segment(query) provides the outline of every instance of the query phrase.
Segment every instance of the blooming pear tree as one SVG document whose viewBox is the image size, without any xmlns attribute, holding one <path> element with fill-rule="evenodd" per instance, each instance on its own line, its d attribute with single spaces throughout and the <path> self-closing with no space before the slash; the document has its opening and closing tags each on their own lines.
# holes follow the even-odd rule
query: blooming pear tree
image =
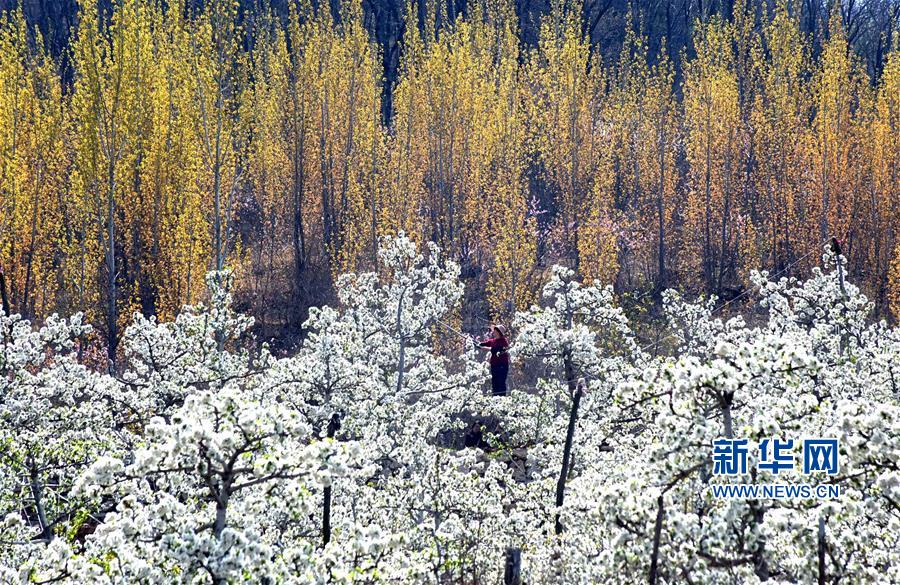
<svg viewBox="0 0 900 585">
<path fill-rule="evenodd" d="M 876 575 L 896 565 L 894 511 L 884 493 L 893 493 L 891 464 L 860 449 L 874 424 L 886 438 L 898 397 L 889 395 L 891 368 L 883 353 L 897 351 L 886 325 L 865 322 L 867 300 L 852 286 L 841 281 L 836 258 L 824 258 L 833 267 L 802 283 L 786 279 L 771 283 L 763 273 L 755 276 L 764 307 L 773 307 L 764 326 L 748 327 L 740 317 L 724 321 L 713 317 L 712 303 L 689 304 L 668 293 L 666 308 L 680 346 L 675 357 L 662 358 L 634 372 L 632 379 L 617 386 L 614 395 L 614 417 L 635 419 L 632 428 L 614 439 L 615 451 L 626 455 L 601 465 L 602 457 L 573 482 L 571 545 L 562 550 L 579 579 L 666 582 L 759 582 L 769 580 L 803 582 L 863 575 L 864 582 L 879 582 Z M 756 467 L 758 456 L 752 451 L 748 475 L 726 478 L 711 476 L 711 445 L 722 437 L 743 437 L 755 444 L 768 437 L 801 438 L 821 436 L 841 439 L 841 472 L 827 481 L 843 486 L 843 498 L 832 501 L 807 500 L 715 499 L 708 488 L 712 483 L 776 483 L 782 477 Z M 868 421 L 850 419 L 836 400 L 851 395 L 853 405 L 870 414 Z M 866 536 L 888 543 L 878 554 L 867 554 Z M 874 449 L 889 460 L 894 458 L 891 444 Z M 854 354 L 881 356 L 862 367 Z"/>
<path fill-rule="evenodd" d="M 642 348 L 611 288 L 579 282 L 573 270 L 553 267 L 540 302 L 514 319 L 513 365 L 527 370 L 509 397 L 484 396 L 485 365 L 475 348 L 449 355 L 440 339 L 463 296 L 458 267 L 433 246 L 422 249 L 402 234 L 382 240 L 377 272 L 343 275 L 338 281 L 338 305 L 311 309 L 300 347 L 289 357 L 275 357 L 252 336 L 252 320 L 232 310 L 230 273 L 210 273 L 208 302 L 184 308 L 171 323 L 137 315 L 121 338 L 121 359 L 113 371 L 96 372 L 79 360 L 79 339 L 89 331 L 80 315 L 35 324 L 0 314 L 0 583 L 132 584 L 501 583 L 505 558 L 521 559 L 521 578 L 528 583 L 900 583 L 900 332 L 870 318 L 871 304 L 856 286 L 843 280 L 845 258 L 826 252 L 823 265 L 804 281 L 753 273 L 756 298 L 744 315 L 727 318 L 717 299 L 691 301 L 670 290 L 663 295 L 668 334 L 663 342 Z M 838 439 L 840 466 L 831 473 L 802 478 L 796 466 L 779 471 L 763 465 L 764 451 L 749 449 L 747 470 L 725 476 L 714 468 L 713 443 L 721 439 L 799 440 L 785 451 L 796 459 L 801 441 L 817 436 Z M 841 489 L 839 499 L 718 498 L 712 488 L 785 482 L 813 482 Z M 477 446 L 464 448 L 452 439 L 471 419 L 499 421 Z"/>
<path fill-rule="evenodd" d="M 122 339 L 126 368 L 117 378 L 122 386 L 128 403 L 123 405 L 133 413 L 135 424 L 155 416 L 166 418 L 171 410 L 181 405 L 187 395 L 195 391 L 220 388 L 230 382 L 250 377 L 265 367 L 267 355 L 264 351 L 256 357 L 247 346 L 238 343 L 253 324 L 253 318 L 233 312 L 231 291 L 234 276 L 228 271 L 208 273 L 207 284 L 210 296 L 209 305 L 185 306 L 173 322 L 161 323 L 136 313 L 132 324 L 125 332 Z"/>
<path fill-rule="evenodd" d="M 230 583 L 246 573 L 257 574 L 256 580 L 275 579 L 289 571 L 286 559 L 308 568 L 314 546 L 306 539 L 280 540 L 292 523 L 304 524 L 312 503 L 311 484 L 326 485 L 345 473 L 352 456 L 351 444 L 309 440 L 310 428 L 295 411 L 265 400 L 266 389 L 263 379 L 256 384 L 230 384 L 219 390 L 190 394 L 168 421 L 155 417 L 145 429 L 146 446 L 135 450 L 131 463 L 102 457 L 81 478 L 76 490 L 95 497 L 111 498 L 119 502 L 88 541 L 88 550 L 100 558 L 113 554 L 111 571 L 123 582 L 193 582 L 200 576 L 214 583 Z M 276 502 L 288 515 L 273 514 L 271 508 Z"/>
<path fill-rule="evenodd" d="M 612 289 L 596 282 L 586 287 L 576 280 L 572 270 L 556 266 L 543 290 L 545 305 L 516 315 L 516 325 L 519 332 L 516 355 L 522 359 L 538 358 L 549 372 L 557 372 L 557 376 L 541 385 L 539 392 L 543 403 L 547 391 L 551 392 L 558 406 L 561 397 L 570 401 L 566 426 L 560 427 L 566 418 L 553 416 L 549 434 L 541 438 L 540 448 L 545 465 L 552 465 L 550 458 L 560 462 L 561 468 L 556 482 L 554 504 L 559 508 L 564 501 L 566 479 L 570 475 L 577 422 L 581 403 L 586 392 L 590 389 L 590 397 L 580 415 L 591 419 L 585 424 L 593 431 L 588 437 L 588 442 L 598 440 L 597 429 L 609 429 L 608 421 L 602 412 L 612 390 L 625 372 L 629 372 L 632 361 L 640 359 L 640 352 L 623 311 L 614 304 Z M 562 531 L 563 525 L 557 513 L 554 530 L 558 534 Z"/>
<path fill-rule="evenodd" d="M 117 423 L 107 407 L 115 394 L 112 380 L 86 369 L 77 359 L 79 338 L 90 331 L 79 313 L 68 320 L 52 316 L 37 330 L 17 315 L 7 316 L 0 313 L 0 472 L 0 514 L 13 514 L 19 510 L 39 530 L 32 538 L 48 542 L 65 531 L 78 513 L 80 504 L 68 496 L 73 481 L 89 464 L 103 453 L 117 449 Z"/>
<path fill-rule="evenodd" d="M 438 248 L 429 245 L 427 256 L 419 253 L 414 243 L 402 234 L 384 241 L 379 255 L 381 272 L 345 275 L 338 283 L 343 310 L 313 310 L 306 326 L 310 333 L 297 356 L 283 360 L 276 366 L 287 379 L 302 380 L 303 395 L 313 398 L 304 408 L 321 424 L 339 414 L 340 426 L 336 439 L 357 441 L 369 466 L 336 485 L 328 510 L 336 542 L 360 525 L 377 527 L 391 543 L 403 539 L 405 547 L 382 547 L 381 571 L 403 580 L 431 579 L 441 581 L 497 569 L 484 564 L 483 558 L 498 555 L 496 544 L 482 535 L 496 533 L 502 523 L 499 482 L 513 483 L 505 466 L 477 461 L 473 453 L 458 453 L 440 446 L 437 435 L 457 426 L 460 412 L 483 413 L 489 405 L 477 390 L 485 373 L 483 364 L 476 362 L 474 350 L 461 356 L 454 372 L 447 357 L 434 354 L 435 331 L 444 332 L 443 323 L 462 297 L 457 265 L 441 257 Z"/>
</svg>

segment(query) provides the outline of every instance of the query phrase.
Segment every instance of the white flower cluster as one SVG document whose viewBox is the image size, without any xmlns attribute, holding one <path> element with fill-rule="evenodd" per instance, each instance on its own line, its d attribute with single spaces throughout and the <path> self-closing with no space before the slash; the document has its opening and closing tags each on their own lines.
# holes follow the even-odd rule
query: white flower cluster
<svg viewBox="0 0 900 585">
<path fill-rule="evenodd" d="M 188 307 L 170 324 L 137 315 L 122 338 L 122 363 L 114 373 L 96 373 L 80 364 L 78 339 L 88 331 L 80 316 L 48 319 L 39 329 L 15 316 L 0 316 L 0 584 L 54 582 L 71 584 L 394 583 L 502 582 L 506 548 L 520 548 L 525 583 L 816 583 L 822 572 L 828 582 L 900 584 L 900 331 L 868 320 L 871 305 L 855 286 L 842 282 L 841 258 L 825 256 L 825 266 L 804 282 L 753 275 L 766 315 L 721 320 L 714 300 L 692 303 L 670 291 L 663 295 L 673 354 L 643 349 L 610 288 L 578 282 L 572 270 L 554 267 L 540 305 L 517 315 L 512 355 L 522 381 L 507 398 L 491 398 L 481 391 L 488 371 L 475 348 L 449 357 L 435 349 L 463 296 L 458 267 L 432 246 L 422 252 L 403 234 L 382 242 L 378 273 L 348 274 L 338 280 L 340 307 L 312 309 L 302 345 L 293 357 L 277 358 L 249 338 L 251 320 L 232 311 L 229 272 L 209 274 L 210 304 Z M 747 475 L 727 478 L 711 475 L 713 440 L 738 437 L 749 439 L 831 437 L 840 439 L 840 473 L 812 479 L 841 486 L 838 500 L 745 500 L 712 498 L 711 484 L 807 481 L 796 471 L 776 476 L 751 464 Z M 478 446 L 464 448 L 460 436 L 474 433 Z"/>
</svg>

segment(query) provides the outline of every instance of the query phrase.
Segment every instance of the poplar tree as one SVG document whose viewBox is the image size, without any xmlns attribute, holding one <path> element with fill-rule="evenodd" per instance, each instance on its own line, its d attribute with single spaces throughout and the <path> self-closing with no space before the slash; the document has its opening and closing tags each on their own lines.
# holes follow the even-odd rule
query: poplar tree
<svg viewBox="0 0 900 585">
<path fill-rule="evenodd" d="M 89 265 L 95 261 L 93 252 L 102 254 L 102 265 L 99 274 L 108 359 L 114 363 L 118 341 L 120 303 L 129 300 L 121 297 L 123 243 L 119 239 L 129 231 L 127 209 L 134 199 L 134 175 L 140 152 L 139 139 L 143 129 L 136 119 L 140 115 L 141 83 L 151 60 L 147 50 L 148 28 L 143 5 L 139 0 L 125 0 L 115 5 L 110 16 L 102 15 L 94 3 L 86 3 L 81 6 L 81 21 L 73 51 L 77 74 L 72 102 L 74 129 L 76 139 L 74 188 L 80 203 L 93 221 L 93 227 L 86 226 L 98 244 L 85 248 L 85 262 Z"/>
</svg>

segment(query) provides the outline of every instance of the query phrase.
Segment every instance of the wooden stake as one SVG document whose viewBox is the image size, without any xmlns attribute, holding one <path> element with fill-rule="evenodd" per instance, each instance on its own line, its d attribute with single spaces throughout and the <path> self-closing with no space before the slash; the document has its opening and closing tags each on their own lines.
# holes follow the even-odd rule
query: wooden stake
<svg viewBox="0 0 900 585">
<path fill-rule="evenodd" d="M 504 585 L 521 585 L 521 549 L 512 547 L 506 549 L 504 572 Z"/>
</svg>

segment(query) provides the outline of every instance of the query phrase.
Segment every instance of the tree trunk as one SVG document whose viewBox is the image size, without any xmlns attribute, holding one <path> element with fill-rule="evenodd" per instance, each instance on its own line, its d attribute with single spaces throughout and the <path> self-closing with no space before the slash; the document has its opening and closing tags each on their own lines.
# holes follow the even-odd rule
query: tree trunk
<svg viewBox="0 0 900 585">
<path fill-rule="evenodd" d="M 331 515 L 332 493 L 332 485 L 326 485 L 323 491 L 323 510 L 322 531 L 323 547 L 329 543 L 331 538 Z M 327 437 L 332 440 L 339 425 L 339 418 L 337 413 L 333 413 L 329 421 L 327 428 Z"/>
<path fill-rule="evenodd" d="M 657 511 L 654 528 L 653 545 L 649 575 L 649 585 L 655 585 L 658 583 L 658 564 L 661 536 L 662 524 L 665 512 L 664 505 L 664 494 L 659 494 L 657 501 Z"/>
<path fill-rule="evenodd" d="M 53 537 L 52 531 L 49 530 L 49 526 L 42 500 L 42 488 L 40 483 L 36 466 L 32 459 L 29 463 L 30 487 L 41 531 L 38 538 L 47 542 L 51 541 Z"/>
<path fill-rule="evenodd" d="M 827 119 L 823 108 L 822 116 L 825 121 L 825 128 L 823 128 L 822 182 L 822 208 L 819 220 L 820 242 L 824 242 L 828 234 L 828 218 L 830 203 L 830 195 L 828 187 L 828 148 Z"/>
<path fill-rule="evenodd" d="M 214 243 L 215 263 L 216 271 L 222 271 L 224 267 L 223 240 L 222 236 L 221 199 L 221 171 L 219 158 L 220 154 L 220 146 L 217 139 L 214 169 L 214 238 Z"/>
<path fill-rule="evenodd" d="M 584 380 L 580 379 L 577 384 L 571 379 L 574 374 L 574 369 L 569 358 L 565 359 L 565 367 L 569 388 L 573 395 L 573 401 L 569 419 L 563 455 L 563 459 L 559 478 L 557 483 L 555 504 L 557 509 L 561 508 L 564 502 L 564 496 L 566 480 L 569 470 L 569 463 L 571 459 L 575 428 L 580 401 L 584 390 Z M 560 512 L 557 510 L 555 521 L 555 532 L 558 536 L 563 530 L 560 518 Z"/>
<path fill-rule="evenodd" d="M 665 202 L 664 198 L 665 180 L 665 135 L 664 122 L 660 121 L 660 140 L 658 148 L 660 173 L 659 188 L 657 199 L 658 231 L 658 271 L 657 288 L 660 292 L 665 289 L 666 283 L 665 250 Z"/>
<path fill-rule="evenodd" d="M 504 585 L 521 585 L 521 549 L 511 547 L 506 549 L 504 572 Z"/>
<path fill-rule="evenodd" d="M 731 407 L 732 407 L 734 394 L 733 392 L 724 392 L 721 399 L 721 406 L 723 414 L 724 429 L 725 437 L 729 439 L 733 439 L 733 427 Z"/>
<path fill-rule="evenodd" d="M 403 333 L 401 323 L 403 307 L 403 295 L 401 292 L 401 296 L 398 302 L 396 317 L 396 329 L 398 336 L 399 345 L 398 368 L 398 374 L 396 388 L 398 396 L 402 390 L 404 378 L 405 362 L 405 346 L 406 339 Z"/>
<path fill-rule="evenodd" d="M 33 315 L 33 311 L 30 310 L 29 305 L 31 294 L 32 279 L 37 230 L 40 204 L 40 200 L 38 190 L 36 185 L 34 196 L 33 211 L 31 220 L 30 239 L 27 253 L 25 283 L 23 289 L 20 308 L 22 313 L 27 316 Z"/>
<path fill-rule="evenodd" d="M 712 287 L 712 238 L 710 225 L 712 220 L 711 216 L 712 212 L 711 205 L 711 139 L 710 135 L 711 129 L 711 112 L 707 110 L 706 130 L 705 143 L 706 148 L 705 157 L 705 173 L 704 182 L 705 204 L 704 244 L 703 261 L 703 266 L 705 283 L 708 293 Z"/>
<path fill-rule="evenodd" d="M 213 531 L 217 539 L 220 538 L 222 533 L 226 527 L 227 523 L 227 496 L 219 494 L 216 500 L 216 515 L 213 527 Z"/>
<path fill-rule="evenodd" d="M 10 317 L 11 313 L 11 309 L 8 298 L 7 291 L 7 287 L 6 282 L 5 275 L 2 268 L 0 268 L 0 308 L 2 308 L 5 315 Z"/>
<path fill-rule="evenodd" d="M 116 285 L 115 234 L 115 165 L 111 157 L 108 167 L 107 222 L 107 242 L 106 257 L 107 279 L 107 320 L 108 346 L 107 351 L 110 364 L 114 365 L 118 340 L 117 333 L 117 290 Z"/>
<path fill-rule="evenodd" d="M 760 581 L 767 581 L 771 576 L 770 570 L 766 558 L 766 547 L 767 543 L 765 537 L 760 536 L 757 541 L 752 554 L 754 569 L 756 575 Z M 755 501 L 751 501 L 751 508 L 753 515 L 753 521 L 758 531 L 763 523 L 766 510 Z"/>
<path fill-rule="evenodd" d="M 292 161 L 293 170 L 292 193 L 293 229 L 292 240 L 295 270 L 295 277 L 298 288 L 300 285 L 305 267 L 306 245 L 306 236 L 303 222 L 304 202 L 305 176 L 304 159 L 306 135 L 306 103 L 304 99 L 301 107 L 296 86 L 298 82 L 295 79 L 292 88 L 293 113 L 292 119 L 294 147 Z"/>
<path fill-rule="evenodd" d="M 825 585 L 826 581 L 826 544 L 825 521 L 825 517 L 820 517 L 818 524 L 818 551 L 818 577 L 817 581 L 818 585 Z"/>
</svg>

